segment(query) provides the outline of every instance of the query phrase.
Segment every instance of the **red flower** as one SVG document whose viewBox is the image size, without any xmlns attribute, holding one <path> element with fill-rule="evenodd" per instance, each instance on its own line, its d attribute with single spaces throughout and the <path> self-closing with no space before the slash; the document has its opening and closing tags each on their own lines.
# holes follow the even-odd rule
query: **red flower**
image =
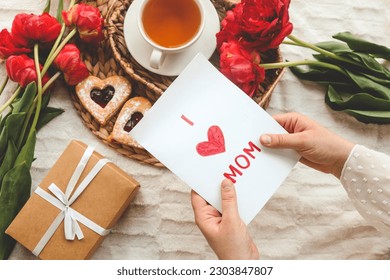
<svg viewBox="0 0 390 280">
<path fill-rule="evenodd" d="M 237 13 L 238 10 L 242 10 L 242 4 L 240 3 L 232 10 L 227 11 L 225 18 L 221 21 L 221 31 L 216 34 L 217 42 L 217 46 L 218 50 L 221 47 L 222 43 L 232 40 L 236 40 L 238 38 L 241 31 L 240 27 L 237 20 L 235 18 L 235 12 Z"/>
<path fill-rule="evenodd" d="M 14 55 L 9 57 L 6 61 L 6 67 L 7 73 L 10 79 L 15 82 L 19 83 L 22 88 L 26 87 L 30 83 L 34 81 L 37 82 L 37 75 L 34 60 L 23 53 L 22 55 Z M 45 85 L 50 78 L 46 73 L 42 79 L 42 85 Z M 40 70 L 42 70 L 42 66 L 40 64 Z"/>
<path fill-rule="evenodd" d="M 53 65 L 63 72 L 65 81 L 67 82 L 67 84 L 72 86 L 77 84 L 89 76 L 89 72 L 86 66 L 82 61 L 80 57 L 80 52 L 76 45 L 72 44 L 67 44 L 61 51 L 58 55 L 53 62 Z"/>
<path fill-rule="evenodd" d="M 293 25 L 289 21 L 289 14 L 288 12 L 290 0 L 244 0 L 236 6 L 231 12 L 228 12 L 226 17 L 222 23 L 222 29 L 217 35 L 217 40 L 218 46 L 230 39 L 234 38 L 239 41 L 242 45 L 249 48 L 253 48 L 261 52 L 276 48 L 280 45 L 286 36 L 290 35 L 293 29 Z"/>
<path fill-rule="evenodd" d="M 12 55 L 16 55 L 24 53 L 29 53 L 31 50 L 27 48 L 19 47 L 16 46 L 12 35 L 11 34 L 7 29 L 3 29 L 0 33 L 0 59 L 5 59 Z"/>
<path fill-rule="evenodd" d="M 220 71 L 229 79 L 244 91 L 248 95 L 252 98 L 260 83 L 265 79 L 265 70 L 259 66 L 260 60 L 260 55 L 254 51 L 250 52 L 245 49 L 243 49 L 237 41 L 230 41 L 228 42 L 224 42 L 219 50 L 220 52 Z"/>
<path fill-rule="evenodd" d="M 104 21 L 98 9 L 89 5 L 85 4 L 75 4 L 70 10 L 62 12 L 63 20 L 67 26 L 75 26 L 77 29 L 81 40 L 88 43 L 99 43 L 104 37 L 102 30 Z"/>
<path fill-rule="evenodd" d="M 38 15 L 21 13 L 15 16 L 12 26 L 12 33 L 14 40 L 15 44 L 20 47 L 31 47 L 36 42 L 43 43 L 43 46 L 49 45 L 55 41 L 59 35 L 61 30 L 61 26 L 56 18 L 47 13 L 43 13 L 42 15 Z"/>
</svg>

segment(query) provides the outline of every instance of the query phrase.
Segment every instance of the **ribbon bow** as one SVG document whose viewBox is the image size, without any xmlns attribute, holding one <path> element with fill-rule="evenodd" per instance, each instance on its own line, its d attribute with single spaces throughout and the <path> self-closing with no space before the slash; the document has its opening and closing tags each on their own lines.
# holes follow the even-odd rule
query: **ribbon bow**
<svg viewBox="0 0 390 280">
<path fill-rule="evenodd" d="M 64 224 L 65 240 L 74 240 L 75 236 L 80 240 L 84 238 L 83 232 L 80 227 L 79 222 L 83 224 L 98 234 L 104 236 L 108 234 L 109 230 L 103 228 L 86 217 L 72 208 L 70 207 L 73 203 L 88 186 L 95 177 L 109 160 L 105 159 L 101 159 L 97 163 L 76 189 L 72 196 L 71 196 L 76 184 L 85 168 L 87 163 L 92 155 L 94 148 L 90 146 L 88 146 L 76 168 L 67 186 L 65 193 L 63 192 L 53 182 L 48 188 L 51 194 L 38 187 L 35 192 L 44 199 L 61 210 L 57 217 L 56 217 L 34 249 L 33 252 L 37 257 L 46 245 L 63 220 Z"/>
</svg>

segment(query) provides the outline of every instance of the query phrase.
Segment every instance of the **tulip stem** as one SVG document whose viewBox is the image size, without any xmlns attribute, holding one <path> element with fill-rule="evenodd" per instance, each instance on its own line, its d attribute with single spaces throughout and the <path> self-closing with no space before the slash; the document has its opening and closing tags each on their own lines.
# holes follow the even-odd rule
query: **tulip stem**
<svg viewBox="0 0 390 280">
<path fill-rule="evenodd" d="M 57 79 L 61 74 L 61 72 L 57 72 L 56 74 L 52 76 L 48 82 L 44 85 L 42 89 L 42 93 L 44 93 Z"/>
<path fill-rule="evenodd" d="M 265 69 L 274 69 L 286 67 L 290 67 L 302 65 L 311 65 L 318 66 L 334 70 L 339 72 L 343 74 L 345 74 L 345 72 L 342 68 L 332 64 L 313 60 L 303 60 L 303 61 L 283 62 L 278 63 L 274 63 L 260 64 L 259 66 Z"/>
<path fill-rule="evenodd" d="M 5 109 L 10 106 L 15 99 L 16 99 L 20 92 L 21 88 L 19 85 L 18 87 L 12 96 L 7 100 L 5 104 L 2 104 L 4 105 L 0 107 L 0 114 L 2 114 Z"/>
<path fill-rule="evenodd" d="M 53 53 L 52 55 L 48 57 L 43 67 L 41 75 L 44 76 L 44 75 L 47 71 L 56 57 L 63 48 L 69 41 L 77 32 L 77 30 L 75 27 L 74 29 L 69 32 L 69 33 L 64 39 L 61 43 Z"/>
<path fill-rule="evenodd" d="M 300 46 L 300 47 L 302 46 L 292 41 L 289 41 L 285 40 L 281 43 L 283 44 L 296 46 Z"/>
<path fill-rule="evenodd" d="M 71 0 L 70 4 L 69 5 L 68 10 L 74 6 L 75 4 L 75 0 Z"/>
<path fill-rule="evenodd" d="M 34 58 L 37 75 L 38 86 L 37 91 L 38 89 L 37 96 L 37 101 L 35 113 L 32 125 L 31 126 L 30 131 L 28 137 L 30 137 L 34 132 L 39 118 L 42 102 L 42 75 L 40 70 L 39 61 L 39 45 L 35 43 L 34 48 Z"/>
<path fill-rule="evenodd" d="M 0 89 L 0 95 L 1 95 L 3 91 L 9 80 L 8 74 L 5 80 L 1 86 Z"/>
<path fill-rule="evenodd" d="M 23 140 L 25 132 L 31 116 L 34 110 L 38 100 L 38 96 L 36 96 L 33 102 L 33 105 L 32 105 L 27 113 L 23 126 L 21 132 L 21 136 L 18 141 L 17 146 L 19 149 Z M 49 86 L 61 75 L 61 72 L 57 72 L 45 85 L 42 89 L 42 94 L 46 91 Z"/>
<path fill-rule="evenodd" d="M 66 28 L 65 24 L 63 22 L 62 26 L 59 36 L 58 36 L 56 41 L 53 46 L 45 62 L 45 66 L 48 60 L 53 54 L 60 43 Z"/>
<path fill-rule="evenodd" d="M 30 118 L 35 108 L 37 101 L 37 97 L 35 97 L 35 98 L 32 105 L 29 109 L 25 118 L 22 128 L 21 133 L 18 140 L 17 145 L 16 147 L 19 149 L 22 143 L 26 132 L 27 126 L 30 121 Z"/>
<path fill-rule="evenodd" d="M 315 45 L 301 40 L 292 35 L 290 35 L 286 38 L 288 38 L 292 41 L 298 46 L 306 47 L 326 56 L 336 60 L 357 66 L 360 68 L 361 66 L 360 64 L 352 60 L 342 57 L 331 52 L 316 46 Z"/>
</svg>

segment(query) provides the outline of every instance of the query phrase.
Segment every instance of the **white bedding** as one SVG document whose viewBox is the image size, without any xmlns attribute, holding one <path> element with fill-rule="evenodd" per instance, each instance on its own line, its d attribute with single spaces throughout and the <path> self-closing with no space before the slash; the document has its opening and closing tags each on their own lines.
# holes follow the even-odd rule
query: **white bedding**
<svg viewBox="0 0 390 280">
<path fill-rule="evenodd" d="M 39 131 L 36 152 L 37 160 L 32 164 L 33 188 L 39 183 L 72 138 L 96 144 L 97 150 L 137 179 L 141 184 L 140 192 L 92 259 L 215 259 L 214 255 L 193 221 L 189 187 L 168 170 L 151 167 L 128 159 L 101 143 L 82 123 L 65 90 L 61 88 L 53 94 L 51 106 L 64 108 L 66 112 Z M 298 163 L 286 180 L 249 227 L 263 259 L 380 259 L 389 258 L 390 241 L 372 227 L 357 213 L 338 180 L 330 175 L 319 173 Z M 327 40 L 335 33 L 348 30 L 369 40 L 390 46 L 390 13 L 387 0 L 366 1 L 362 0 L 292 0 L 290 11 L 291 20 L 294 25 L 294 35 L 311 42 Z M 304 113 L 335 132 L 353 141 L 390 154 L 390 125 L 362 124 L 346 114 L 330 110 L 324 103 L 324 90 L 317 85 L 299 80 L 288 70 L 274 91 L 267 111 L 271 114 L 292 111 Z M 0 5 L 0 29 L 10 28 L 14 15 L 20 12 L 40 13 L 46 1 L 28 0 L 1 0 Z M 296 47 L 281 46 L 285 60 L 309 59 L 311 53 Z M 10 259 L 36 259 L 33 255 L 18 244 L 12 254 Z M 1 82 L 5 76 L 4 62 L 0 67 Z M 6 95 L 0 97 L 0 103 L 4 102 Z"/>
</svg>

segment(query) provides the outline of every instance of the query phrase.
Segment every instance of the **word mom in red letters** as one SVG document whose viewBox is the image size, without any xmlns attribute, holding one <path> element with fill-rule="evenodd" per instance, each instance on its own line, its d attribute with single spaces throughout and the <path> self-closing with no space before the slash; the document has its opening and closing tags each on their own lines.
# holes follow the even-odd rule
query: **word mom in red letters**
<svg viewBox="0 0 390 280">
<path fill-rule="evenodd" d="M 236 182 L 236 177 L 238 176 L 242 176 L 243 174 L 243 170 L 247 169 L 250 167 L 251 163 L 250 159 L 256 159 L 255 154 L 254 156 L 255 151 L 260 152 L 262 150 L 251 141 L 248 143 L 249 147 L 250 148 L 244 148 L 243 151 L 244 153 L 237 156 L 234 161 L 235 165 L 231 164 L 230 163 L 229 170 L 230 168 L 230 173 L 224 173 L 224 177 L 230 180 L 234 183 Z"/>
</svg>

